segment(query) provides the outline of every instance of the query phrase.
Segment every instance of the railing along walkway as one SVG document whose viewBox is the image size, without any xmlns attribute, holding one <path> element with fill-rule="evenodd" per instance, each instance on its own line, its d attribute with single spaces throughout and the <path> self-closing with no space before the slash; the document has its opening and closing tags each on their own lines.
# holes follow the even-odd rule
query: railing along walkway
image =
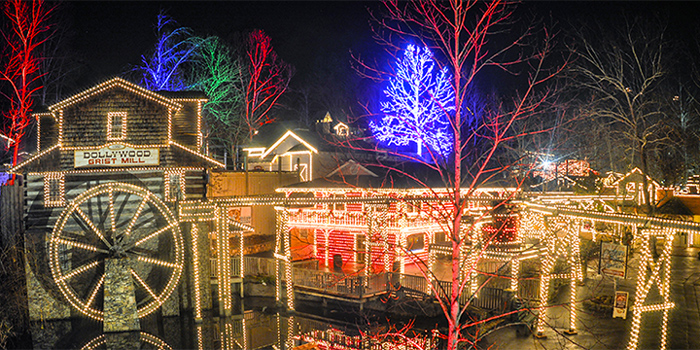
<svg viewBox="0 0 700 350">
<path fill-rule="evenodd" d="M 385 272 L 368 276 L 347 274 L 320 270 L 311 265 L 303 264 L 292 268 L 293 285 L 294 289 L 354 299 L 362 299 L 402 290 L 408 297 L 421 298 L 437 294 L 443 299 L 447 299 L 451 291 L 451 281 L 434 281 L 438 291 L 432 291 L 428 280 L 423 276 Z M 463 305 L 468 302 L 472 305 L 486 309 L 497 309 L 502 308 L 512 295 L 501 288 L 483 287 L 479 293 L 478 297 L 469 301 L 470 295 L 466 290 L 460 296 L 459 302 Z M 243 268 L 246 276 L 260 275 L 267 276 L 274 276 L 276 260 L 267 258 L 245 256 L 243 263 Z M 539 297 L 539 279 L 526 279 L 519 282 L 517 294 L 519 298 L 530 301 L 537 301 Z M 239 277 L 241 269 L 240 262 L 240 257 L 231 257 L 231 264 L 232 277 Z M 210 274 L 212 279 L 217 278 L 216 272 L 217 267 L 216 259 L 211 259 Z"/>
<path fill-rule="evenodd" d="M 355 275 L 348 275 L 341 273 L 299 268 L 294 268 L 292 275 L 295 288 L 301 288 L 310 291 L 315 291 L 326 294 L 330 294 L 357 299 L 361 299 L 387 293 L 389 292 L 388 283 L 389 273 L 374 274 L 369 276 Z"/>
</svg>

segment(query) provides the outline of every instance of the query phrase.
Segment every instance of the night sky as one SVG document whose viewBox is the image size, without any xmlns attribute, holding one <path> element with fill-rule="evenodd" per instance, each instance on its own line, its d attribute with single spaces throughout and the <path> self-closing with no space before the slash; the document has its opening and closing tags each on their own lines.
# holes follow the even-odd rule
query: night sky
<svg viewBox="0 0 700 350">
<path fill-rule="evenodd" d="M 158 13 L 162 8 L 181 26 L 190 27 L 197 36 L 216 35 L 226 39 L 237 33 L 246 33 L 254 29 L 263 29 L 272 39 L 272 43 L 279 57 L 295 66 L 298 76 L 302 76 L 313 70 L 317 55 L 339 55 L 349 61 L 349 50 L 370 40 L 367 7 L 378 7 L 378 2 L 322 2 L 300 1 L 276 2 L 233 2 L 70 2 L 66 10 L 72 12 L 75 33 L 79 36 L 75 46 L 88 63 L 90 72 L 99 80 L 119 74 L 133 65 L 139 63 L 141 55 L 151 49 L 155 42 L 153 26 Z"/>
<path fill-rule="evenodd" d="M 77 1 L 64 3 L 57 15 L 65 16 L 76 36 L 72 45 L 83 66 L 77 88 L 81 89 L 122 73 L 140 61 L 140 56 L 152 48 L 155 41 L 153 26 L 156 16 L 162 8 L 180 25 L 191 28 L 197 36 L 217 35 L 225 39 L 230 38 L 235 32 L 246 33 L 253 29 L 263 29 L 272 39 L 273 45 L 281 58 L 295 66 L 296 73 L 291 85 L 297 84 L 314 71 L 328 56 L 341 60 L 349 74 L 350 50 L 358 52 L 378 50 L 370 37 L 367 8 L 378 9 L 382 5 L 376 1 L 317 1 L 253 2 L 243 1 L 209 2 L 158 2 L 154 1 L 120 2 Z M 694 38 L 698 28 L 694 21 L 700 10 L 700 2 L 582 2 L 546 1 L 542 2 L 524 2 L 519 6 L 518 15 L 539 17 L 558 28 L 564 28 L 574 23 L 594 20 L 616 21 L 624 15 L 657 14 L 669 17 L 669 35 L 687 41 L 687 45 L 695 45 Z"/>
</svg>

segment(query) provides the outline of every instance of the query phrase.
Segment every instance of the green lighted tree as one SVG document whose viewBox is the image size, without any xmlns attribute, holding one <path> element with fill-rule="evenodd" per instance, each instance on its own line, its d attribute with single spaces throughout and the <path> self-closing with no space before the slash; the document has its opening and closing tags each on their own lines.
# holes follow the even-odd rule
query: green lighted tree
<svg viewBox="0 0 700 350">
<path fill-rule="evenodd" d="M 204 105 L 205 119 L 209 128 L 208 140 L 223 145 L 228 151 L 239 142 L 244 133 L 240 117 L 244 101 L 244 80 L 246 71 L 239 54 L 235 49 L 225 43 L 218 37 L 205 38 L 200 45 L 199 50 L 198 60 L 193 63 L 190 78 L 190 89 L 203 91 L 210 100 Z"/>
</svg>

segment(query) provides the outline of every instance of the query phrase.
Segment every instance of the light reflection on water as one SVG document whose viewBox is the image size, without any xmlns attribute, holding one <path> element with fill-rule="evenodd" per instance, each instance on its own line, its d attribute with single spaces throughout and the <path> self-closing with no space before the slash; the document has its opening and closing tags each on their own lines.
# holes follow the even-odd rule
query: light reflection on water
<svg viewBox="0 0 700 350">
<path fill-rule="evenodd" d="M 313 341 L 322 349 L 334 348 L 353 349 L 391 349 L 396 347 L 386 347 L 374 340 L 362 336 L 358 327 L 340 322 L 308 315 L 264 312 L 260 310 L 248 310 L 228 318 L 206 317 L 200 322 L 196 322 L 192 316 L 171 317 L 165 318 L 157 315 L 141 320 L 141 332 L 112 333 L 104 334 L 102 330 L 102 324 L 85 319 L 49 321 L 32 325 L 33 349 L 108 349 L 117 350 L 150 349 L 174 350 L 179 349 L 291 349 L 299 345 Z"/>
</svg>

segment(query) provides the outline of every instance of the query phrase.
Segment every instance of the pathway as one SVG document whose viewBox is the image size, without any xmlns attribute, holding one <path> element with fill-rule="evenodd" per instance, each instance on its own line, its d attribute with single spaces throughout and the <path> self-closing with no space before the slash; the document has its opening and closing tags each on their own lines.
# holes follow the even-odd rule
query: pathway
<svg viewBox="0 0 700 350">
<path fill-rule="evenodd" d="M 545 331 L 547 339 L 537 339 L 533 337 L 517 337 L 513 328 L 506 328 L 496 331 L 487 338 L 497 349 L 624 349 L 627 345 L 632 318 L 632 312 L 628 313 L 628 319 L 612 319 L 609 314 L 601 315 L 588 313 L 578 305 L 578 334 L 570 336 L 562 333 L 568 328 L 569 318 L 565 306 L 557 306 L 547 310 L 550 328 Z M 700 349 L 700 260 L 698 256 L 699 248 L 674 248 L 672 259 L 671 297 L 677 306 L 671 310 L 669 317 L 668 349 Z M 659 349 L 661 313 L 657 312 L 644 314 L 640 336 L 639 349 Z M 582 300 L 594 295 L 612 295 L 615 289 L 614 282 L 610 279 L 593 275 L 587 281 L 586 286 L 580 287 L 578 294 Z M 634 258 L 630 263 L 630 278 L 619 282 L 617 288 L 634 295 L 636 267 Z M 569 294 L 565 290 L 556 301 L 566 303 Z"/>
</svg>

